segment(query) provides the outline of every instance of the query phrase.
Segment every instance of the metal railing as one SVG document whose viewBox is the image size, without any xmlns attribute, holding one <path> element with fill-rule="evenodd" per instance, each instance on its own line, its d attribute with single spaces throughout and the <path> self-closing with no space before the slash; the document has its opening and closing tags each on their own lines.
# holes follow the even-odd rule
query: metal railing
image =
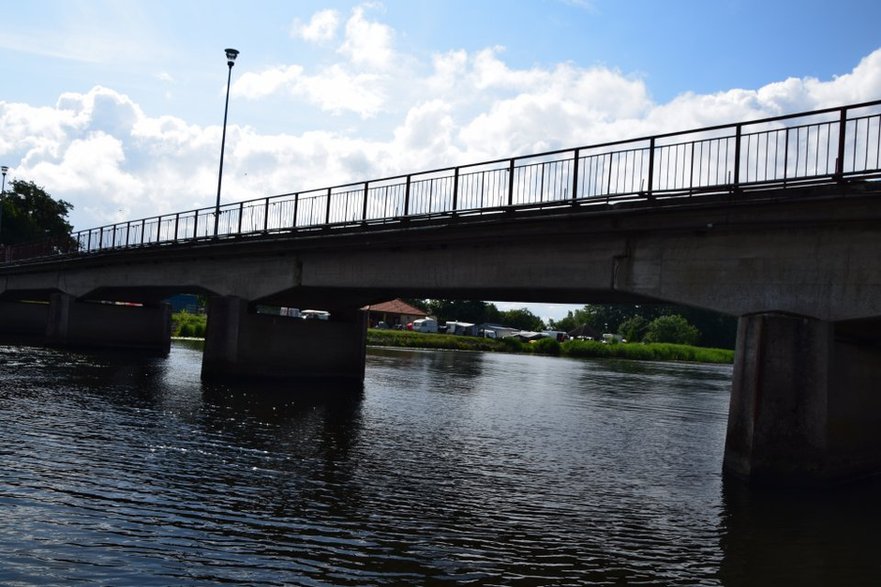
<svg viewBox="0 0 881 587">
<path fill-rule="evenodd" d="M 881 178 L 881 100 L 840 107 L 548 152 L 265 197 L 221 206 L 215 234 L 214 206 L 130 221 L 74 232 L 71 240 L 52 244 L 9 246 L 4 253 L 6 262 L 27 257 L 89 252 L 187 242 L 350 227 L 387 226 L 445 217 L 468 216 L 634 201 L 653 206 L 658 200 L 761 189 L 797 187 L 848 180 Z"/>
</svg>

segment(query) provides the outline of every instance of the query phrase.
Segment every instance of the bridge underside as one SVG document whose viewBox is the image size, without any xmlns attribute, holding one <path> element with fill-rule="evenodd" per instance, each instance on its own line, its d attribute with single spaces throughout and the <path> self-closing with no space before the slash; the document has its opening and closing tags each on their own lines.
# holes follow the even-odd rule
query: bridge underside
<svg viewBox="0 0 881 587">
<path fill-rule="evenodd" d="M 392 230 L 341 231 L 177 245 L 124 252 L 109 251 L 70 261 L 6 269 L 0 273 L 0 328 L 8 334 L 55 332 L 55 341 L 77 342 L 76 320 L 68 320 L 65 340 L 60 326 L 40 324 L 40 315 L 60 315 L 52 306 L 68 303 L 68 312 L 78 316 L 86 300 L 137 302 L 154 309 L 172 293 L 191 292 L 211 296 L 203 373 L 207 377 L 339 378 L 360 381 L 364 371 L 364 320 L 359 307 L 397 297 L 419 297 L 575 303 L 680 303 L 741 316 L 725 460 L 726 473 L 759 483 L 822 484 L 881 472 L 881 406 L 875 392 L 881 382 L 879 320 L 881 316 L 881 204 L 874 184 L 835 193 L 807 193 L 803 199 L 781 201 L 773 191 L 746 199 L 687 199 L 650 210 L 567 211 L 514 221 L 503 216 L 431 223 Z M 256 314 L 258 304 L 330 310 L 333 320 L 323 324 Z M 52 302 L 47 309 L 19 303 L 23 300 Z M 158 310 L 150 320 L 166 320 Z M 89 321 L 116 322 L 103 316 Z M 102 304 L 86 304 L 89 313 Z"/>
</svg>

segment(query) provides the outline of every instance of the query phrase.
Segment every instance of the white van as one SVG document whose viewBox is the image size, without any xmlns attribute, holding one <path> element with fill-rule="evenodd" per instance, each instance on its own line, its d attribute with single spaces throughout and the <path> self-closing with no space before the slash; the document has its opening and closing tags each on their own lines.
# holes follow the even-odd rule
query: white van
<svg viewBox="0 0 881 587">
<path fill-rule="evenodd" d="M 433 333 L 438 333 L 438 327 L 437 320 L 433 318 L 425 318 L 423 319 L 414 320 L 412 324 L 412 329 L 414 332 Z"/>
</svg>

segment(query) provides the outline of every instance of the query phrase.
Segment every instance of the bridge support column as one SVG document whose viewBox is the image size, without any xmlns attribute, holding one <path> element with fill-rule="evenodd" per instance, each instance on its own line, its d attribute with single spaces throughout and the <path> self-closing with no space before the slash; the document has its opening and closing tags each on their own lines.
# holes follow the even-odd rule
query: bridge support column
<svg viewBox="0 0 881 587">
<path fill-rule="evenodd" d="M 208 309 L 208 321 L 202 367 L 202 378 L 208 380 L 300 380 L 317 379 L 359 383 L 363 381 L 365 365 L 367 313 L 356 309 L 348 313 L 333 313 L 330 320 L 308 320 L 250 312 L 247 301 L 234 296 L 210 298 Z"/>
<path fill-rule="evenodd" d="M 12 301 L 10 302 L 0 302 L 0 341 L 7 341 L 12 343 L 41 344 L 45 342 L 47 320 L 49 305 L 45 303 L 36 303 Z"/>
<path fill-rule="evenodd" d="M 171 317 L 170 304 L 163 303 L 156 307 L 80 302 L 68 294 L 53 294 L 50 299 L 46 329 L 46 343 L 55 346 L 139 350 L 164 355 L 170 351 Z"/>
<path fill-rule="evenodd" d="M 802 486 L 822 486 L 856 479 L 881 472 L 881 341 L 874 324 L 866 322 L 833 323 L 800 316 L 770 313 L 740 317 L 724 461 L 725 473 L 757 484 Z"/>
</svg>

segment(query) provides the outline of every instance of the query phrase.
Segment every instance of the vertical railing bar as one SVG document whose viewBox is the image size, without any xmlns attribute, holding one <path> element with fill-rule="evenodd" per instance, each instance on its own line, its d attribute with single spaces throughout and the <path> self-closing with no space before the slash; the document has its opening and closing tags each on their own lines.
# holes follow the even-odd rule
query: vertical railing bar
<svg viewBox="0 0 881 587">
<path fill-rule="evenodd" d="M 269 222 L 269 206 L 270 198 L 266 196 L 265 201 L 264 208 L 264 221 L 263 232 L 266 233 L 268 232 Z"/>
<path fill-rule="evenodd" d="M 735 126 L 735 141 L 734 164 L 734 180 L 733 184 L 734 189 L 739 189 L 740 183 L 740 168 L 741 148 L 742 126 L 740 123 Z"/>
<path fill-rule="evenodd" d="M 452 195 L 452 208 L 451 212 L 455 213 L 458 208 L 458 198 L 459 182 L 460 168 L 456 167 L 454 170 L 453 182 Z"/>
<path fill-rule="evenodd" d="M 411 189 L 411 181 L 412 177 L 411 175 L 407 175 L 406 179 L 403 216 L 405 217 L 409 216 L 410 195 Z"/>
<path fill-rule="evenodd" d="M 579 181 L 580 159 L 580 149 L 575 149 L 573 163 L 573 178 L 572 193 L 571 198 L 574 204 L 579 198 Z"/>
<path fill-rule="evenodd" d="M 515 165 L 515 159 L 511 158 L 510 161 L 508 171 L 508 201 L 507 205 L 510 207 L 513 206 L 514 181 Z"/>
<path fill-rule="evenodd" d="M 363 197 L 362 212 L 362 216 L 361 221 L 366 223 L 367 217 L 368 204 L 369 194 L 369 181 L 365 181 L 364 186 Z"/>
<path fill-rule="evenodd" d="M 331 192 L 332 192 L 331 188 L 327 188 L 327 192 L 326 194 L 327 200 L 326 207 L 325 224 L 330 224 L 331 208 Z"/>
<path fill-rule="evenodd" d="M 193 238 L 194 240 L 198 238 L 198 222 L 199 212 L 197 208 L 194 213 L 194 225 Z"/>
<path fill-rule="evenodd" d="M 846 138 L 847 114 L 847 108 L 841 108 L 839 120 L 839 134 L 838 151 L 836 163 L 835 177 L 839 180 L 843 177 L 844 169 L 845 142 Z"/>
<path fill-rule="evenodd" d="M 649 199 L 653 199 L 654 179 L 655 151 L 655 137 L 651 137 L 649 144 L 648 180 L 647 181 L 647 190 L 646 194 Z"/>
</svg>

